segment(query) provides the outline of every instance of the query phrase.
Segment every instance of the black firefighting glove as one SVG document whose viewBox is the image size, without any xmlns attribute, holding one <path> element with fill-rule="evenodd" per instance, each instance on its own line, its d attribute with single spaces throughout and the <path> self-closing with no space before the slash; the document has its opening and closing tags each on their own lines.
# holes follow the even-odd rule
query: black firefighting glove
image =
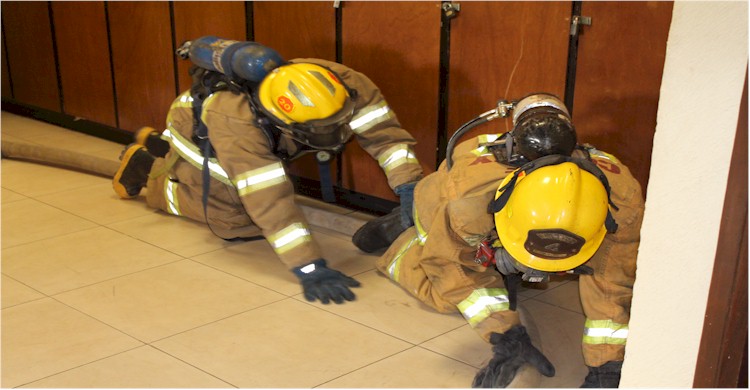
<svg viewBox="0 0 750 390">
<path fill-rule="evenodd" d="M 395 188 L 394 192 L 400 197 L 400 203 L 401 223 L 403 228 L 406 229 L 414 225 L 413 215 L 414 191 L 417 182 L 411 182 L 409 183 L 403 184 Z"/>
<path fill-rule="evenodd" d="M 543 375 L 550 377 L 555 375 L 555 369 L 551 362 L 532 344 L 524 326 L 515 326 L 503 334 L 491 333 L 490 341 L 493 345 L 494 355 L 487 365 L 478 372 L 474 379 L 472 387 L 477 388 L 504 388 L 512 381 L 520 367 L 525 363 L 529 363 Z"/>
<path fill-rule="evenodd" d="M 337 304 L 355 300 L 355 295 L 350 289 L 350 287 L 357 287 L 361 284 L 356 280 L 336 270 L 328 268 L 324 259 L 318 259 L 306 265 L 298 267 L 292 269 L 292 271 L 299 279 L 302 285 L 305 297 L 308 301 L 312 302 L 318 299 L 324 304 L 328 304 L 331 299 Z"/>
<path fill-rule="evenodd" d="M 599 367 L 589 367 L 589 372 L 585 379 L 584 383 L 579 387 L 584 388 L 617 388 L 619 385 L 622 365 L 623 361 L 610 361 Z"/>
</svg>

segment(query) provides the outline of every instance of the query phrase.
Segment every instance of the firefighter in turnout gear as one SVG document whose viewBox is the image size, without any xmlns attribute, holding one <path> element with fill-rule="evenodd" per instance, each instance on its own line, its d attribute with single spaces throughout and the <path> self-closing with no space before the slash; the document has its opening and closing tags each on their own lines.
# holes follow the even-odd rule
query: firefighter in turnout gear
<svg viewBox="0 0 750 390">
<path fill-rule="evenodd" d="M 307 300 L 340 303 L 356 299 L 351 287 L 359 286 L 359 282 L 327 266 L 303 213 L 295 203 L 294 189 L 285 169 L 285 162 L 305 153 L 329 153 L 323 160 L 340 151 L 350 138 L 354 138 L 382 167 L 392 188 L 408 199 L 416 181 L 422 177 L 422 169 L 414 154 L 415 140 L 401 125 L 376 85 L 363 74 L 337 63 L 316 59 L 297 59 L 275 65 L 258 83 L 229 77 L 217 71 L 198 67 L 192 67 L 193 86 L 174 100 L 166 118 L 166 128 L 161 134 L 145 127 L 137 133 L 136 142 L 127 147 L 121 157 L 122 163 L 113 181 L 114 190 L 123 198 L 135 198 L 145 186 L 147 205 L 172 214 L 207 223 L 213 232 L 225 239 L 244 238 L 265 238 L 283 263 L 298 277 Z"/>
<path fill-rule="evenodd" d="M 644 205 L 640 185 L 618 159 L 589 145 L 579 145 L 565 105 L 553 95 L 536 94 L 512 103 L 501 102 L 496 110 L 483 114 L 498 117 L 513 112 L 513 131 L 502 134 L 485 134 L 453 146 L 449 141 L 449 154 L 438 170 L 419 181 L 414 192 L 413 226 L 405 230 L 389 246 L 381 244 L 396 235 L 398 228 L 375 223 L 363 226 L 353 237 L 354 243 L 364 251 L 387 248 L 376 264 L 379 270 L 410 293 L 439 312 L 460 312 L 481 337 L 492 344 L 493 358 L 476 375 L 473 387 L 507 387 L 523 364 L 529 364 L 545 376 L 554 376 L 554 366 L 532 343 L 516 311 L 517 289 L 521 282 L 544 282 L 553 274 L 570 273 L 579 274 L 580 295 L 586 319 L 582 344 L 584 359 L 590 371 L 581 387 L 617 387 L 627 339 L 629 314 Z"/>
</svg>

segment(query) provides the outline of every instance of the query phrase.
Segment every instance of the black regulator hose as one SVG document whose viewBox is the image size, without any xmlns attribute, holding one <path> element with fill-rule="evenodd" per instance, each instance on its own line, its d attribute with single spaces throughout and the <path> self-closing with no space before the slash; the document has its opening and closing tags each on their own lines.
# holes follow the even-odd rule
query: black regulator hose
<svg viewBox="0 0 750 390">
<path fill-rule="evenodd" d="M 477 126 L 485 123 L 489 121 L 488 116 L 480 115 L 465 123 L 452 135 L 448 142 L 446 152 L 446 157 L 447 169 L 450 170 L 453 164 L 452 159 L 453 150 L 458 140 L 467 132 Z"/>
</svg>

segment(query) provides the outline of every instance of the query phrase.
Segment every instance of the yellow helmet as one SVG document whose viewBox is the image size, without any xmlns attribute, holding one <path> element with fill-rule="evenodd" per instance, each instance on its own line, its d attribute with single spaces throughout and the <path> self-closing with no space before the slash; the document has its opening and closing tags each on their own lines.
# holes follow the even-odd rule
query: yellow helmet
<svg viewBox="0 0 750 390">
<path fill-rule="evenodd" d="M 309 63 L 291 63 L 274 69 L 260 82 L 256 98 L 260 109 L 273 124 L 296 140 L 315 148 L 332 149 L 346 142 L 351 135 L 351 131 L 348 126 L 354 111 L 354 91 L 350 91 L 333 71 L 322 66 Z"/>
<path fill-rule="evenodd" d="M 533 161 L 520 168 L 503 180 L 489 209 L 493 213 L 498 236 L 503 248 L 516 261 L 524 267 L 546 272 L 559 272 L 572 270 L 589 260 L 599 248 L 607 232 L 616 230 L 616 225 L 609 210 L 609 185 L 605 175 L 590 161 L 559 155 L 550 155 Z"/>
</svg>

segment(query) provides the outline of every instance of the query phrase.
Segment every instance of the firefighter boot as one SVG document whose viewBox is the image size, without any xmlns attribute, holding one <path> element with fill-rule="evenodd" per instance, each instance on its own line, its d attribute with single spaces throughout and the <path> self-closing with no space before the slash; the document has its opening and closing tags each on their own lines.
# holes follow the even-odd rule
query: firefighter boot
<svg viewBox="0 0 750 390">
<path fill-rule="evenodd" d="M 149 153 L 156 157 L 164 157 L 170 149 L 170 144 L 161 138 L 159 133 L 151 127 L 143 127 L 137 131 L 135 135 L 135 143 L 145 146 Z"/>
<path fill-rule="evenodd" d="M 127 199 L 136 197 L 147 183 L 150 170 L 156 158 L 151 155 L 143 145 L 135 144 L 129 144 L 120 156 L 121 164 L 113 179 L 113 187 L 116 193 L 122 198 Z"/>
<path fill-rule="evenodd" d="M 397 207 L 390 213 L 372 220 L 365 224 L 355 232 L 352 238 L 352 242 L 361 250 L 367 253 L 371 253 L 388 248 L 405 229 L 401 223 L 400 207 Z"/>
</svg>

